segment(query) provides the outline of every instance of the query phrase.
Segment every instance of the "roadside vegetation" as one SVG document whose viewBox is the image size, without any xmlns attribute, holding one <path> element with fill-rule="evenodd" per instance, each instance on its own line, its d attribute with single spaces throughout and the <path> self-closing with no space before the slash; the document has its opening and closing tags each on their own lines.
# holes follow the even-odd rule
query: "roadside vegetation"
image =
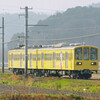
<svg viewBox="0 0 100 100">
<path fill-rule="evenodd" d="M 4 96 L 0 96 L 0 100 L 91 100 L 86 98 L 85 98 L 81 96 L 77 96 L 72 94 L 68 96 L 58 95 L 14 95 Z M 95 99 L 90 99 L 93 100 L 97 100 Z"/>
<path fill-rule="evenodd" d="M 43 78 L 45 77 L 38 78 L 30 76 L 29 75 L 28 79 L 25 79 L 23 75 L 19 75 L 7 74 L 0 74 L 0 84 L 5 84 L 9 85 L 22 86 L 31 87 L 44 88 L 48 89 L 61 90 L 65 90 L 78 92 L 91 93 L 100 93 L 100 81 L 90 80 L 78 80 L 68 79 L 53 77 L 47 77 Z"/>
</svg>

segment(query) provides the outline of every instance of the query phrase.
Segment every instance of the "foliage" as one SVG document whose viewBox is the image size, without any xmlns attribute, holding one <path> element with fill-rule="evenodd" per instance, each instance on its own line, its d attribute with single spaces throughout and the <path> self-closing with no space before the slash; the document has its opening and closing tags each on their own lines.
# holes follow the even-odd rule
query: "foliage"
<svg viewBox="0 0 100 100">
<path fill-rule="evenodd" d="M 48 89 L 61 90 L 66 90 L 79 92 L 94 93 L 100 93 L 100 83 L 99 81 L 81 80 L 66 79 L 56 78 L 50 78 L 52 77 L 42 78 L 43 77 L 39 78 L 34 78 L 30 76 L 29 75 L 28 79 L 25 79 L 23 75 L 8 75 L 10 74 L 6 75 L 2 75 L 1 73 L 0 78 L 0 84 L 6 84 L 10 85 L 23 86 L 31 87 L 44 88 Z"/>
<path fill-rule="evenodd" d="M 11 76 L 11 74 L 0 74 L 0 78 L 7 78 Z"/>
<path fill-rule="evenodd" d="M 69 96 L 57 95 L 22 95 L 18 94 L 20 95 L 12 95 L 4 96 L 0 96 L 0 100 L 89 100 L 80 96 L 73 95 L 73 94 Z"/>
</svg>

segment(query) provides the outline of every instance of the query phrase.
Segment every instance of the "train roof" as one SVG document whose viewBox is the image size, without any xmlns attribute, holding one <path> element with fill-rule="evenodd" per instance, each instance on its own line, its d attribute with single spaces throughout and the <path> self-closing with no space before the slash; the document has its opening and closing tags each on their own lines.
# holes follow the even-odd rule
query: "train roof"
<svg viewBox="0 0 100 100">
<path fill-rule="evenodd" d="M 89 45 L 81 45 L 79 46 L 72 46 L 60 47 L 52 47 L 44 48 L 46 47 L 42 48 L 44 47 L 36 48 L 28 48 L 29 51 L 33 51 L 38 49 L 39 50 L 57 50 L 64 49 L 62 50 L 66 49 L 70 50 L 74 49 L 78 47 L 93 47 L 97 48 L 97 47 Z M 22 51 L 26 48 L 16 48 L 14 49 L 8 51 Z"/>
</svg>

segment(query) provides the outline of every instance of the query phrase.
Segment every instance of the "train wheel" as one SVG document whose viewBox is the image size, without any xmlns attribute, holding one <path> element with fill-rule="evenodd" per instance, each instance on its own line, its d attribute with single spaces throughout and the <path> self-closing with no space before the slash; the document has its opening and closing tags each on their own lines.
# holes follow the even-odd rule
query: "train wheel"
<svg viewBox="0 0 100 100">
<path fill-rule="evenodd" d="M 78 79 L 79 77 L 77 73 L 72 73 L 74 74 L 71 74 L 70 78 L 73 79 Z"/>
<path fill-rule="evenodd" d="M 84 79 L 88 79 L 91 78 L 91 74 L 85 74 L 84 77 Z"/>
<path fill-rule="evenodd" d="M 91 74 L 80 74 L 79 77 L 79 79 L 87 79 L 91 78 Z"/>
</svg>

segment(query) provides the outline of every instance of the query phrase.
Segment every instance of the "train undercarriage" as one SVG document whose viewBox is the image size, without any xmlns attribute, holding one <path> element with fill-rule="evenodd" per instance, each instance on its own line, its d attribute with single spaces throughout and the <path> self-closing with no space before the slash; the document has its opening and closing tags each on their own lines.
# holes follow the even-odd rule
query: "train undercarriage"
<svg viewBox="0 0 100 100">
<path fill-rule="evenodd" d="M 43 77 L 41 76 L 48 77 L 64 77 L 69 76 L 69 78 L 74 79 L 87 79 L 91 78 L 93 72 L 92 71 L 88 69 L 80 70 L 73 70 L 75 71 L 71 70 L 56 70 L 42 69 L 29 69 L 28 72 L 28 74 L 30 74 L 37 77 Z M 9 69 L 16 75 L 22 74 L 20 75 L 24 74 L 24 69 L 19 69 L 15 68 L 13 69 Z"/>
</svg>

